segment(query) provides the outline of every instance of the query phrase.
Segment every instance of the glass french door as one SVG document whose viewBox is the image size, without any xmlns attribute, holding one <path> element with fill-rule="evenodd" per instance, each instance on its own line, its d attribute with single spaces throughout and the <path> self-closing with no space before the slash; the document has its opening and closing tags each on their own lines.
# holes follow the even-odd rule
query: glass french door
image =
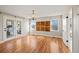
<svg viewBox="0 0 79 59">
<path fill-rule="evenodd" d="M 10 19 L 5 19 L 7 20 L 3 20 L 3 38 L 4 40 L 10 38 L 14 36 L 14 20 Z"/>
<path fill-rule="evenodd" d="M 21 21 L 17 21 L 17 34 L 21 34 Z"/>
<path fill-rule="evenodd" d="M 14 36 L 14 21 L 12 20 L 7 20 L 6 23 L 6 30 L 7 28 L 6 34 L 7 38 L 11 38 L 10 37 Z"/>
</svg>

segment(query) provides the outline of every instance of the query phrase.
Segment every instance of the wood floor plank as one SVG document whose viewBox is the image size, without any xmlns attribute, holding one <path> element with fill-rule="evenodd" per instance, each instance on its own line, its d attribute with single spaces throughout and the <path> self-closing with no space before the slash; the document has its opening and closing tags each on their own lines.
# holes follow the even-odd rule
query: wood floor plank
<svg viewBox="0 0 79 59">
<path fill-rule="evenodd" d="M 55 37 L 51 37 L 38 35 L 29 35 L 31 36 L 26 36 L 20 37 L 10 40 L 9 40 L 5 42 L 0 44 L 0 52 L 3 53 L 68 53 L 70 50 L 69 49 L 64 43 L 62 38 Z"/>
</svg>

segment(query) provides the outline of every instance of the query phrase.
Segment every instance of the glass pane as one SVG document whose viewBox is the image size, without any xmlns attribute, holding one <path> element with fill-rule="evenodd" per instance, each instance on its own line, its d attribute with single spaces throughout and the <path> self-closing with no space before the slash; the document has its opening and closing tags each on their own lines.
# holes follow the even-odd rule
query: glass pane
<svg viewBox="0 0 79 59">
<path fill-rule="evenodd" d="M 36 22 L 35 20 L 32 20 L 30 26 L 31 24 L 31 31 L 35 30 Z"/>
<path fill-rule="evenodd" d="M 6 32 L 7 38 L 14 36 L 14 21 L 12 20 L 7 20 L 6 24 L 7 30 L 7 34 Z"/>
<path fill-rule="evenodd" d="M 21 21 L 17 21 L 17 34 L 21 34 Z"/>
<path fill-rule="evenodd" d="M 58 30 L 58 20 L 54 18 L 52 18 L 52 30 Z"/>
</svg>

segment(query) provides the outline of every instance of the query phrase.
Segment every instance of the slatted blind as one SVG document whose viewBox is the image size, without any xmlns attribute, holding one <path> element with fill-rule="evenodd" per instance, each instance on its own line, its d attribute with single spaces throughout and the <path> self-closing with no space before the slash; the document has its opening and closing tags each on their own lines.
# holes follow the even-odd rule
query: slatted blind
<svg viewBox="0 0 79 59">
<path fill-rule="evenodd" d="M 41 22 L 36 22 L 36 31 L 50 31 L 50 21 L 39 21 Z"/>
</svg>

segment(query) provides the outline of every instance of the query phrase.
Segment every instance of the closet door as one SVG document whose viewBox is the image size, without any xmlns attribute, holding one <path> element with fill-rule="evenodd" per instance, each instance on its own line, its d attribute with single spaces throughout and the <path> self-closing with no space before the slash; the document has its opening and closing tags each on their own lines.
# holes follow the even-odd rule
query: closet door
<svg viewBox="0 0 79 59">
<path fill-rule="evenodd" d="M 15 34 L 14 32 L 16 28 L 15 28 L 14 24 L 15 26 L 14 21 L 14 17 L 8 16 L 3 16 L 3 40 L 13 37 Z"/>
</svg>

